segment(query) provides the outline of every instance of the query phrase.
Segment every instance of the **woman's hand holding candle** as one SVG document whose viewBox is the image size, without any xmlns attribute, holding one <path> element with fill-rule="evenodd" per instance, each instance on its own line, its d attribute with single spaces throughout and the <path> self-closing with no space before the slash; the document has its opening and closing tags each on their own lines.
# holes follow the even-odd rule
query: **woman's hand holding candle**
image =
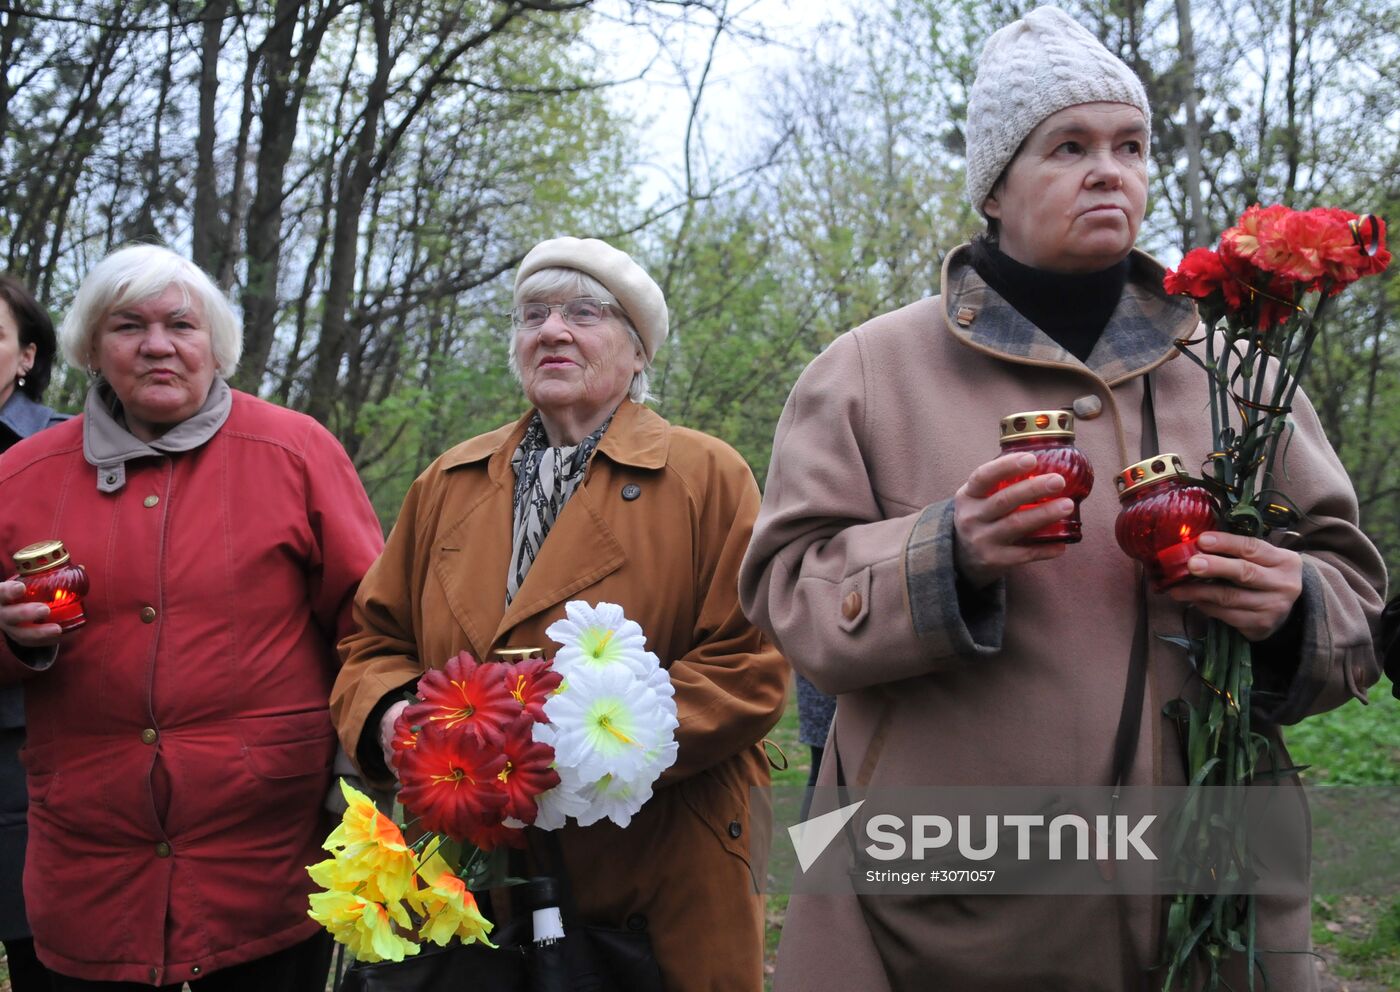
<svg viewBox="0 0 1400 992">
<path fill-rule="evenodd" d="M 23 582 L 13 580 L 0 582 L 0 633 L 16 644 L 32 648 L 46 647 L 57 643 L 62 632 L 58 624 L 46 622 L 49 616 L 49 607 L 42 603 L 34 603 L 26 600 L 26 588 Z"/>
<path fill-rule="evenodd" d="M 1287 619 L 1302 591 L 1302 561 L 1296 552 L 1250 537 L 1212 530 L 1198 537 L 1199 553 L 1191 557 L 1187 566 L 1193 578 L 1217 580 L 1213 582 L 1184 582 L 1169 589 L 1167 594 L 1177 601 L 1193 605 L 1201 612 L 1231 625 L 1251 641 L 1262 641 L 1280 628 Z"/>
</svg>

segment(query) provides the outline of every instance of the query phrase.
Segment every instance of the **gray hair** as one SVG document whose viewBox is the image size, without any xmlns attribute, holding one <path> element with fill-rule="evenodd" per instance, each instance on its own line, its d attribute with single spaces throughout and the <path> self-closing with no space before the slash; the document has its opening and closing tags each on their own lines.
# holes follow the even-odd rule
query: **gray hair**
<svg viewBox="0 0 1400 992">
<path fill-rule="evenodd" d="M 132 245 L 111 253 L 87 273 L 57 334 L 65 357 L 75 368 L 89 368 L 94 345 L 103 321 L 115 310 L 158 297 L 172 285 L 180 286 L 187 304 L 196 299 L 202 308 L 210 330 L 212 351 L 217 374 L 227 379 L 236 370 L 243 348 L 243 329 L 227 299 L 202 269 L 170 249 L 153 245 Z"/>
<path fill-rule="evenodd" d="M 580 296 L 594 297 L 610 304 L 612 313 L 619 319 L 627 331 L 636 352 L 643 357 L 644 367 L 634 375 L 628 389 L 629 398 L 639 404 L 650 399 L 650 373 L 652 366 L 640 337 L 630 319 L 618 304 L 616 298 L 603 284 L 584 272 L 569 268 L 552 267 L 541 269 L 528 276 L 515 287 L 514 304 L 560 297 L 569 298 Z M 517 383 L 524 383 L 517 352 L 517 334 L 513 327 L 509 343 L 508 362 L 510 371 Z"/>
</svg>

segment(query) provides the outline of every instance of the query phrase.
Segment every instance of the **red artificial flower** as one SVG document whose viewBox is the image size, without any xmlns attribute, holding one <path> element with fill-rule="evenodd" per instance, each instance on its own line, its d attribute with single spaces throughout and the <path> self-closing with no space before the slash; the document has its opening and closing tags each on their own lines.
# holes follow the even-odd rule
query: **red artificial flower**
<svg viewBox="0 0 1400 992">
<path fill-rule="evenodd" d="M 1186 255 L 1176 270 L 1168 270 L 1164 279 L 1164 287 L 1167 293 L 1174 295 L 1184 295 L 1203 300 L 1217 293 L 1223 293 L 1223 284 L 1231 279 L 1222 259 L 1215 251 L 1207 248 L 1195 248 Z"/>
<path fill-rule="evenodd" d="M 540 659 L 528 659 L 507 667 L 505 681 L 508 691 L 535 723 L 548 723 L 543 707 L 546 701 L 562 682 L 562 676 L 553 670 L 551 661 Z"/>
<path fill-rule="evenodd" d="M 500 663 L 479 664 L 467 651 L 448 661 L 444 669 L 427 672 L 419 681 L 418 696 L 423 702 L 411 705 L 403 715 L 410 724 L 421 727 L 435 726 L 464 732 L 474 737 L 479 744 L 499 745 L 505 727 L 520 712 L 503 679 L 504 666 Z"/>
<path fill-rule="evenodd" d="M 480 824 L 498 821 L 509 798 L 500 777 L 509 759 L 498 748 L 484 745 L 473 734 L 454 732 L 438 724 L 428 724 L 419 729 L 416 746 L 398 755 L 401 785 L 400 800 L 406 809 L 418 817 L 424 829 L 462 840 Z"/>
<path fill-rule="evenodd" d="M 486 853 L 498 847 L 505 846 L 521 849 L 526 848 L 525 833 L 524 829 L 509 827 L 502 822 L 476 823 L 463 839 Z"/>
<path fill-rule="evenodd" d="M 394 724 L 391 745 L 395 767 L 399 767 L 399 761 L 402 754 L 416 747 L 418 736 L 418 726 L 406 718 L 408 712 L 411 707 L 406 707 L 398 716 Z"/>
<path fill-rule="evenodd" d="M 535 797 L 559 784 L 560 776 L 553 766 L 556 752 L 550 745 L 532 740 L 533 719 L 523 712 L 507 729 L 502 749 L 507 761 L 500 775 L 501 785 L 509 798 L 502 815 L 528 824 L 533 823 L 539 813 Z"/>
</svg>

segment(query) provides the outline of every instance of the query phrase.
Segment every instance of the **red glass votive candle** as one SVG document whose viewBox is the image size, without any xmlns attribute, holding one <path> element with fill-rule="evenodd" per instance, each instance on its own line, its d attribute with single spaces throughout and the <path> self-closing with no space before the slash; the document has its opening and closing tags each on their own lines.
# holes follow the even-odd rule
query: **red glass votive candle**
<svg viewBox="0 0 1400 992">
<path fill-rule="evenodd" d="M 1197 551 L 1197 539 L 1203 532 L 1217 528 L 1219 509 L 1215 496 L 1188 476 L 1178 455 L 1165 453 L 1131 465 L 1116 476 L 1121 506 L 1115 529 L 1119 546 L 1131 557 L 1144 563 L 1154 590 L 1160 592 L 1191 577 L 1186 564 Z"/>
<path fill-rule="evenodd" d="M 16 552 L 13 557 L 18 571 L 10 580 L 24 582 L 26 590 L 25 601 L 45 603 L 51 609 L 47 623 L 56 623 L 65 631 L 82 626 L 85 622 L 81 597 L 89 591 L 89 582 L 83 567 L 70 561 L 70 556 L 60 540 L 50 540 L 30 545 Z"/>
<path fill-rule="evenodd" d="M 998 490 L 1034 476 L 1054 473 L 1063 476 L 1066 484 L 1061 492 L 1021 506 L 1017 511 L 1028 509 L 1048 501 L 1067 497 L 1074 501 L 1074 509 L 1068 517 L 1036 530 L 1018 542 L 1022 544 L 1077 543 L 1082 539 L 1080 504 L 1093 488 L 1094 474 L 1088 459 L 1074 446 L 1075 434 L 1073 414 L 1065 410 L 1019 412 L 1003 418 L 1000 423 L 1000 444 L 1003 454 L 1033 453 L 1037 462 L 1031 470 L 997 485 Z"/>
</svg>

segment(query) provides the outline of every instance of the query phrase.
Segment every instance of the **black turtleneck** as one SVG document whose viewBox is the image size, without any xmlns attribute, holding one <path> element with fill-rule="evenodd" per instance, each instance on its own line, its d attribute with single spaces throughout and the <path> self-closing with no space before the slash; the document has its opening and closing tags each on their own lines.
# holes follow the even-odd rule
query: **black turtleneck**
<svg viewBox="0 0 1400 992">
<path fill-rule="evenodd" d="M 1020 313 L 1082 362 L 1086 361 L 1118 303 L 1127 279 L 1129 263 L 1126 259 L 1102 271 L 1080 274 L 1057 273 L 1027 266 L 1000 251 L 995 245 L 980 240 L 974 243 L 972 259 L 975 270 L 991 287 Z"/>
</svg>

